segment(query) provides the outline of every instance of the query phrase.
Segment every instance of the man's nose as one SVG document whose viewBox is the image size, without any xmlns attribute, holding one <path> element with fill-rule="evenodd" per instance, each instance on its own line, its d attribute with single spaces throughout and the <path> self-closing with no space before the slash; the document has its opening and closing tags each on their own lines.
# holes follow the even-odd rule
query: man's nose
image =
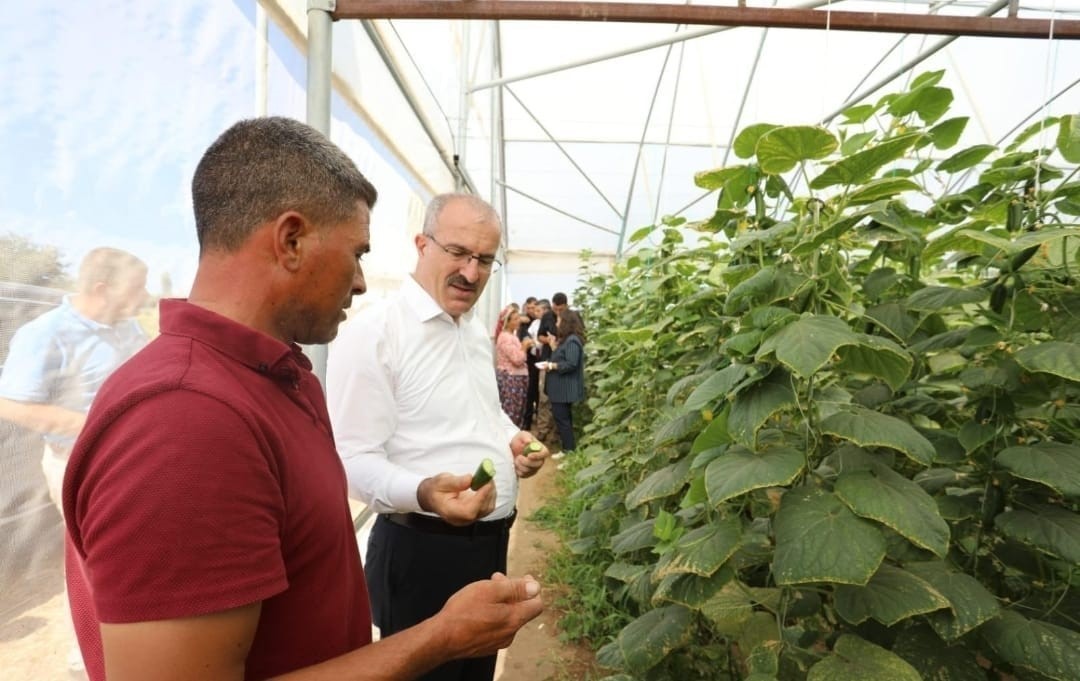
<svg viewBox="0 0 1080 681">
<path fill-rule="evenodd" d="M 353 280 L 353 295 L 363 295 L 367 290 L 365 277 L 363 271 L 359 268 L 358 268 Z"/>
<path fill-rule="evenodd" d="M 461 274 L 471 283 L 475 283 L 479 279 L 482 272 L 480 267 L 478 258 L 475 256 L 470 256 L 466 262 L 462 265 Z"/>
</svg>

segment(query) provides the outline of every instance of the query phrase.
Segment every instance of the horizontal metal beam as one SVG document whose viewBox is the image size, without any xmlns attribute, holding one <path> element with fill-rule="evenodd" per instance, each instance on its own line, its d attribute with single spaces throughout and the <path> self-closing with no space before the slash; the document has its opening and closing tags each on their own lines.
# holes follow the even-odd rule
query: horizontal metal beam
<svg viewBox="0 0 1080 681">
<path fill-rule="evenodd" d="M 744 26 L 919 34 L 999 37 L 1080 39 L 1080 20 L 1029 19 L 1017 17 L 990 17 L 884 12 L 829 11 L 806 9 L 615 2 L 582 2 L 555 0 L 337 0 L 334 19 L 454 19 L 578 21 L 687 24 L 692 25 Z"/>
</svg>

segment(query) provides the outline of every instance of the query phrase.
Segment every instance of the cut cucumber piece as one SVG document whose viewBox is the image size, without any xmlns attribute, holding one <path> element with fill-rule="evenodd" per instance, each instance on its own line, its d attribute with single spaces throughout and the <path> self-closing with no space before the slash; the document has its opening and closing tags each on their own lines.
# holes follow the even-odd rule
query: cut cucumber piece
<svg viewBox="0 0 1080 681">
<path fill-rule="evenodd" d="M 535 440 L 530 442 L 527 446 L 525 450 L 526 455 L 537 452 L 541 451 L 543 445 L 538 441 Z"/>
<path fill-rule="evenodd" d="M 495 467 L 493 462 L 490 458 L 486 458 L 481 461 L 474 473 L 470 487 L 474 491 L 491 481 L 495 473 Z"/>
</svg>

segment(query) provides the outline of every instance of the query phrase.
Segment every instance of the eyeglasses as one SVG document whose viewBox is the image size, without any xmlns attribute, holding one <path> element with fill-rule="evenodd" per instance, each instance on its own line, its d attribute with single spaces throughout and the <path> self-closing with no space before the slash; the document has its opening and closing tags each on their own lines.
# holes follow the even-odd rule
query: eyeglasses
<svg viewBox="0 0 1080 681">
<path fill-rule="evenodd" d="M 499 270 L 502 264 L 495 256 L 472 253 L 466 249 L 456 245 L 446 246 L 440 243 L 434 236 L 425 234 L 426 238 L 430 240 L 438 246 L 449 256 L 457 262 L 463 265 L 467 265 L 469 261 L 475 259 L 480 270 L 494 272 Z"/>
</svg>

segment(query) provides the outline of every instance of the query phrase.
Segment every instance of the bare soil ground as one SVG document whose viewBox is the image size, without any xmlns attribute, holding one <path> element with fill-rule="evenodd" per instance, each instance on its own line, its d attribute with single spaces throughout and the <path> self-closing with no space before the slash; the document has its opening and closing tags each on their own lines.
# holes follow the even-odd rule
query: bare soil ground
<svg viewBox="0 0 1080 681">
<path fill-rule="evenodd" d="M 35 566 L 26 576 L 9 581 L 0 597 L 0 677 L 7 681 L 70 681 L 81 678 L 68 672 L 67 658 L 73 638 L 69 638 L 67 602 L 63 592 L 62 566 L 59 552 L 51 552 L 53 559 L 48 564 Z"/>
<path fill-rule="evenodd" d="M 556 593 L 553 585 L 545 585 L 544 601 L 547 607 L 544 613 L 521 630 L 510 647 L 501 655 L 497 672 L 497 681 L 576 681 L 587 678 L 593 667 L 593 654 L 582 647 L 560 641 L 558 637 L 558 624 L 560 613 L 552 606 Z M 509 547 L 508 570 L 511 576 L 531 574 L 542 580 L 548 555 L 558 547 L 560 539 L 531 519 L 534 512 L 559 493 L 557 483 L 558 470 L 555 461 L 548 461 L 538 474 L 530 479 L 521 481 L 518 502 L 519 519 L 512 529 Z"/>
</svg>

